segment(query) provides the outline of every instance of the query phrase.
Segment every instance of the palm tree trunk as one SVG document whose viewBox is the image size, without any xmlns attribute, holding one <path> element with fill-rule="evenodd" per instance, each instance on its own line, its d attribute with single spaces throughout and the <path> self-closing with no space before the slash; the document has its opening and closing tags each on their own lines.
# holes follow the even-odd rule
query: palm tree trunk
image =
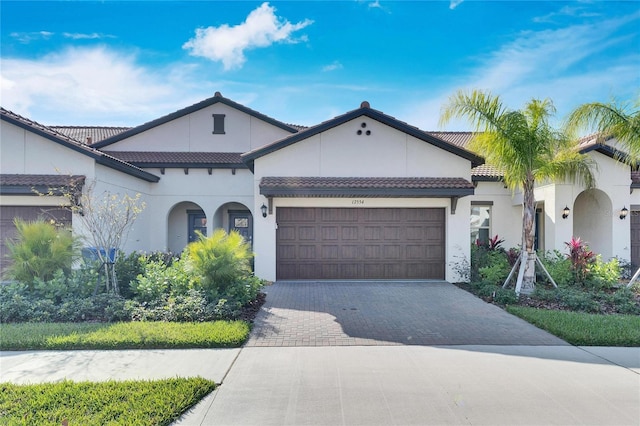
<svg viewBox="0 0 640 426">
<path fill-rule="evenodd" d="M 529 294 L 534 291 L 536 278 L 535 271 L 536 255 L 534 249 L 534 239 L 535 235 L 534 222 L 535 211 L 534 186 L 534 178 L 530 173 L 523 185 L 523 246 L 523 251 L 527 253 L 526 260 L 524 267 L 524 272 L 521 285 L 521 293 L 525 294 Z"/>
</svg>

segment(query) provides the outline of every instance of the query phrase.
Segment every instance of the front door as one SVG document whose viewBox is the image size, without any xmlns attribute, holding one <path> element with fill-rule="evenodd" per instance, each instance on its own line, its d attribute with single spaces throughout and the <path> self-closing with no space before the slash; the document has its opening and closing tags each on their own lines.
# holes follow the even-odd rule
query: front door
<svg viewBox="0 0 640 426">
<path fill-rule="evenodd" d="M 205 214 L 201 211 L 188 211 L 188 242 L 190 243 L 198 240 L 198 232 L 202 234 L 203 236 L 207 237 L 207 219 Z"/>
<path fill-rule="evenodd" d="M 252 214 L 248 211 L 229 211 L 229 232 L 234 230 L 241 234 L 248 243 L 252 245 L 252 232 L 253 228 L 252 221 Z"/>
</svg>

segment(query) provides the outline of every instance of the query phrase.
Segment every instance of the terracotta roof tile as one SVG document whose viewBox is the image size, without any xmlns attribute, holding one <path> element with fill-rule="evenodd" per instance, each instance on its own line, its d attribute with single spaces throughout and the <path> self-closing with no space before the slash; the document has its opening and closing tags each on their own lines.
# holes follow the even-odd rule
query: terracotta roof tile
<svg viewBox="0 0 640 426">
<path fill-rule="evenodd" d="M 27 186 L 66 186 L 72 184 L 83 183 L 85 179 L 85 176 L 79 175 L 51 175 L 29 174 L 0 174 L 0 185 Z"/>
<path fill-rule="evenodd" d="M 301 187 L 316 187 L 320 188 L 324 187 L 347 188 L 465 188 L 474 187 L 471 183 L 462 178 L 411 177 L 403 178 L 405 177 L 262 177 L 261 185 Z"/>
<path fill-rule="evenodd" d="M 235 167 L 246 167 L 240 157 L 241 153 L 231 152 L 169 152 L 147 151 L 104 151 L 112 156 L 124 161 L 140 167 L 150 167 L 151 164 L 158 166 L 168 167 L 172 165 L 178 166 L 191 165 L 200 165 L 204 166 L 209 165 L 232 165 Z"/>
<path fill-rule="evenodd" d="M 472 183 L 463 178 L 405 177 L 263 177 L 260 184 L 260 193 L 267 196 L 283 196 L 346 197 L 358 196 L 373 197 L 428 197 L 439 196 L 444 197 L 469 195 L 473 193 L 474 187 Z"/>
<path fill-rule="evenodd" d="M 468 149 L 467 146 L 473 135 L 473 132 L 444 132 L 426 131 L 430 135 L 436 137 L 461 148 Z"/>
<path fill-rule="evenodd" d="M 130 129 L 130 127 L 116 127 L 94 126 L 50 126 L 50 128 L 56 131 L 84 144 L 90 145 L 97 142 L 119 134 Z"/>
</svg>

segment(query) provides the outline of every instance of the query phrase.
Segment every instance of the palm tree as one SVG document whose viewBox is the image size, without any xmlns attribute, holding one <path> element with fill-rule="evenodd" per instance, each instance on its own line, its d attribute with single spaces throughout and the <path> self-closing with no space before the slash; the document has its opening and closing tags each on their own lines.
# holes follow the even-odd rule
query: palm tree
<svg viewBox="0 0 640 426">
<path fill-rule="evenodd" d="M 599 142 L 612 138 L 616 139 L 620 147 L 625 153 L 622 157 L 632 168 L 637 168 L 640 160 L 640 95 L 632 107 L 629 103 L 619 104 L 614 101 L 607 104 L 597 102 L 584 104 L 575 109 L 570 115 L 567 121 L 567 131 L 574 132 L 584 129 L 597 133 Z M 639 267 L 628 284 L 628 288 L 632 286 L 640 274 Z"/>
<path fill-rule="evenodd" d="M 603 141 L 612 137 L 616 139 L 627 155 L 626 159 L 632 164 L 636 164 L 640 158 L 640 95 L 632 106 L 627 103 L 617 103 L 613 101 L 609 103 L 601 103 L 597 102 L 580 105 L 570 115 L 567 121 L 567 131 L 572 132 L 585 129 L 598 134 L 599 141 Z"/>
<path fill-rule="evenodd" d="M 505 185 L 513 191 L 520 189 L 523 193 L 522 235 L 522 247 L 516 292 L 531 293 L 535 286 L 535 270 L 536 258 L 534 250 L 534 222 L 535 208 L 534 187 L 536 182 L 563 180 L 578 181 L 590 188 L 594 186 L 594 177 L 591 170 L 596 164 L 578 151 L 577 146 L 565 133 L 553 129 L 549 123 L 549 119 L 556 111 L 549 99 L 544 100 L 532 99 L 520 110 L 510 110 L 505 107 L 499 97 L 480 91 L 475 90 L 470 92 L 459 91 L 450 97 L 442 109 L 440 124 L 445 125 L 453 118 L 467 119 L 473 128 L 474 132 L 469 148 L 484 157 L 487 163 L 502 171 Z"/>
</svg>

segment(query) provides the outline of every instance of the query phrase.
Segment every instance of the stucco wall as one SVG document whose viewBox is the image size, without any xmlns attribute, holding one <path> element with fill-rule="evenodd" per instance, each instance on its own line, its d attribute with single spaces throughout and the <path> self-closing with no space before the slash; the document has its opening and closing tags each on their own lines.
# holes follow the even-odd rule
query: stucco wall
<svg viewBox="0 0 640 426">
<path fill-rule="evenodd" d="M 514 205 L 511 190 L 504 188 L 503 182 L 478 182 L 475 191 L 475 195 L 468 197 L 470 201 L 479 203 L 486 202 L 493 203 L 491 209 L 491 215 L 490 234 L 492 237 L 496 235 L 505 240 L 502 246 L 506 248 L 516 247 L 521 245 L 522 213 L 522 209 L 521 205 Z"/>
<path fill-rule="evenodd" d="M 94 177 L 94 160 L 88 156 L 70 149 L 36 134 L 4 121 L 0 121 L 0 168 L 2 174 L 55 174 L 68 175 L 73 174 L 85 176 L 89 179 Z"/>
<path fill-rule="evenodd" d="M 221 103 L 218 103 L 155 127 L 121 141 L 109 145 L 106 149 L 116 151 L 175 151 L 198 152 L 246 152 L 289 135 L 289 132 Z M 225 114 L 225 134 L 213 134 L 213 114 Z"/>
</svg>

